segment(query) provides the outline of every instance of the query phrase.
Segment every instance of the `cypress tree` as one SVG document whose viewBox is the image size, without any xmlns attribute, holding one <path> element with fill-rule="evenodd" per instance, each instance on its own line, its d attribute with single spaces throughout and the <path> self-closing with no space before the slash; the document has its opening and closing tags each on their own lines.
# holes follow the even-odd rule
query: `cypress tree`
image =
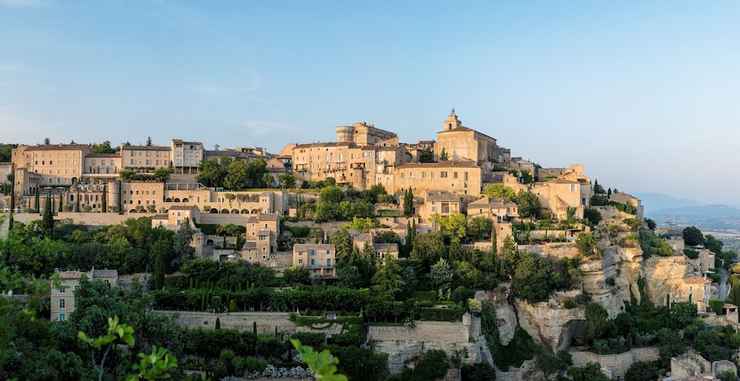
<svg viewBox="0 0 740 381">
<path fill-rule="evenodd" d="M 34 209 L 37 213 L 40 212 L 40 196 L 38 188 L 35 191 L 35 196 L 34 200 L 35 204 L 34 205 Z"/>
<path fill-rule="evenodd" d="M 104 184 L 103 189 L 102 202 L 102 206 L 101 208 L 103 213 L 106 213 L 107 211 L 107 194 L 108 196 L 107 188 L 107 184 Z"/>
<path fill-rule="evenodd" d="M 63 212 L 63 202 L 64 196 L 62 195 L 64 194 L 60 195 L 59 200 L 58 212 Z"/>
<path fill-rule="evenodd" d="M 51 194 L 47 194 L 45 205 L 43 213 L 42 224 L 42 229 L 45 231 L 47 235 L 52 236 L 53 234 L 54 222 L 52 202 Z"/>
</svg>

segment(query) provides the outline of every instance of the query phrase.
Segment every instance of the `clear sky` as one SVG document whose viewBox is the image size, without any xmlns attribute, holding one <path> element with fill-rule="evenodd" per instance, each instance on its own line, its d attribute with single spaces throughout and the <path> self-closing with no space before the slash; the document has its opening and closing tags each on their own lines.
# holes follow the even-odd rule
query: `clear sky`
<svg viewBox="0 0 740 381">
<path fill-rule="evenodd" d="M 406 142 L 432 138 L 453 106 L 465 124 L 498 138 L 515 155 L 532 159 L 548 167 L 580 162 L 603 184 L 634 192 L 659 192 L 710 202 L 740 205 L 740 2 L 736 1 L 417 1 L 332 2 L 312 1 L 148 1 L 0 0 L 0 142 L 37 143 L 48 137 L 54 142 L 125 141 L 142 144 L 148 135 L 161 144 L 175 136 L 224 147 L 255 145 L 278 151 L 285 143 L 333 140 L 334 126 L 364 119 L 397 133 Z"/>
</svg>

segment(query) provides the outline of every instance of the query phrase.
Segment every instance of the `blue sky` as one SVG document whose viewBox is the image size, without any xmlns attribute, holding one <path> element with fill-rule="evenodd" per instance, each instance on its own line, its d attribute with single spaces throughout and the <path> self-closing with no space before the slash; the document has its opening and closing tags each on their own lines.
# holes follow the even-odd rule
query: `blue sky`
<svg viewBox="0 0 740 381">
<path fill-rule="evenodd" d="M 144 142 L 148 136 L 163 144 L 170 136 L 202 140 L 208 147 L 254 145 L 277 150 L 286 143 L 333 139 L 334 126 L 363 119 L 397 132 L 405 142 L 432 138 L 452 106 L 466 125 L 496 137 L 514 153 L 553 167 L 582 162 L 592 177 L 626 191 L 666 193 L 707 202 L 740 204 L 740 2 L 472 1 L 468 2 L 404 1 L 393 2 L 143 1 L 0 0 L 0 141 L 34 143 L 48 137 L 57 142 L 102 140 Z"/>
</svg>

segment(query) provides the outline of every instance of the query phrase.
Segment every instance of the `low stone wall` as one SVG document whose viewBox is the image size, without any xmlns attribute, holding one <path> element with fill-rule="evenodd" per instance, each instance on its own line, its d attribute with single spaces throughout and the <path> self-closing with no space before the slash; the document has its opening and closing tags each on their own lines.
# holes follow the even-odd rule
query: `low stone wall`
<svg viewBox="0 0 740 381">
<path fill-rule="evenodd" d="M 543 256 L 558 258 L 574 258 L 579 257 L 580 253 L 575 243 L 567 242 L 552 243 L 532 245 L 519 245 L 518 247 L 520 251 L 526 251 L 542 255 Z"/>
<path fill-rule="evenodd" d="M 226 214 L 219 214 L 201 213 L 198 217 L 196 222 L 199 224 L 220 225 L 232 224 L 239 225 L 246 225 L 247 221 L 252 216 L 248 215 Z"/>
<path fill-rule="evenodd" d="M 597 363 L 610 374 L 607 375 L 612 379 L 623 378 L 627 370 L 636 362 L 642 361 L 645 362 L 655 361 L 659 359 L 659 351 L 657 347 L 646 347 L 644 348 L 634 348 L 629 351 L 620 354 L 600 355 L 592 352 L 580 351 L 570 351 L 573 361 L 573 365 L 577 367 L 585 366 L 589 363 Z"/>
<path fill-rule="evenodd" d="M 216 323 L 216 319 L 219 319 L 220 327 L 224 329 L 233 329 L 241 331 L 252 331 L 256 322 L 256 327 L 257 333 L 264 334 L 274 334 L 275 332 L 291 334 L 297 332 L 322 332 L 329 335 L 335 335 L 341 333 L 342 328 L 342 324 L 333 324 L 325 329 L 315 329 L 308 327 L 298 326 L 289 319 L 290 314 L 282 312 L 246 312 L 220 313 L 185 311 L 172 311 L 156 310 L 155 313 L 162 315 L 173 317 L 178 325 L 189 328 L 215 328 Z"/>
<path fill-rule="evenodd" d="M 71 220 L 72 224 L 91 226 L 98 226 L 115 225 L 120 224 L 129 219 L 134 219 L 142 217 L 150 217 L 154 215 L 146 213 L 128 214 L 123 215 L 116 213 L 98 213 L 92 212 L 88 213 L 80 212 L 60 212 L 55 215 L 55 220 Z M 42 219 L 41 215 L 37 213 L 18 213 L 14 215 L 14 220 L 25 224 Z"/>
</svg>

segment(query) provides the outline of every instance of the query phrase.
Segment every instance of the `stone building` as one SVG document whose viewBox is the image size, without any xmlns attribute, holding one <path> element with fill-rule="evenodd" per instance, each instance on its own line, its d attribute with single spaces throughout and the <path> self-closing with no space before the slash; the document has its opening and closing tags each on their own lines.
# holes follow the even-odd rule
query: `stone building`
<svg viewBox="0 0 740 381">
<path fill-rule="evenodd" d="M 116 153 L 110 154 L 95 154 L 91 153 L 86 155 L 84 159 L 84 171 L 83 176 L 90 178 L 117 178 L 121 169 L 123 166 L 122 156 Z"/>
<path fill-rule="evenodd" d="M 279 227 L 279 217 L 275 214 L 261 214 L 257 216 L 249 216 L 246 226 L 246 242 L 244 247 L 242 256 L 258 256 L 265 259 L 273 254 L 277 251 L 277 239 L 280 233 Z"/>
<path fill-rule="evenodd" d="M 339 143 L 351 143 L 360 146 L 376 145 L 387 146 L 397 146 L 399 142 L 396 134 L 392 132 L 380 129 L 363 121 L 364 122 L 357 122 L 349 126 L 338 126 L 336 129 L 336 141 Z"/>
<path fill-rule="evenodd" d="M 190 142 L 179 139 L 173 139 L 171 143 L 171 163 L 175 173 L 186 174 L 197 173 L 200 164 L 204 158 L 205 151 L 202 143 L 198 142 Z"/>
<path fill-rule="evenodd" d="M 308 244 L 295 244 L 293 247 L 293 266 L 307 268 L 310 272 L 312 278 L 336 278 L 336 252 L 334 244 L 318 244 L 310 243 Z"/>
<path fill-rule="evenodd" d="M 46 145 L 27 146 L 23 145 L 19 146 L 12 151 L 12 161 L 16 172 L 34 173 L 34 182 L 39 186 L 49 186 L 70 185 L 78 181 L 84 173 L 84 159 L 91 150 L 91 146 L 75 144 L 44 144 Z M 22 183 L 29 179 L 22 174 L 16 177 L 16 190 L 26 190 L 27 184 Z"/>
<path fill-rule="evenodd" d="M 424 221 L 431 221 L 435 215 L 444 217 L 465 212 L 464 211 L 464 206 L 463 197 L 458 194 L 445 191 L 428 191 L 422 196 L 423 201 L 415 206 L 417 215 Z"/>
<path fill-rule="evenodd" d="M 437 138 L 434 147 L 435 159 L 440 160 L 473 161 L 483 169 L 484 179 L 488 181 L 488 175 L 497 167 L 508 168 L 511 159 L 510 150 L 498 146 L 496 139 L 480 132 L 464 126 L 453 109 L 451 113 L 443 123 L 443 130 L 437 133 Z"/>
<path fill-rule="evenodd" d="M 56 272 L 54 277 L 50 282 L 51 286 L 50 295 L 50 308 L 51 312 L 50 321 L 66 321 L 76 308 L 75 295 L 75 291 L 78 287 L 83 277 L 92 281 L 99 280 L 104 282 L 111 286 L 116 286 L 118 281 L 118 274 L 117 270 L 98 270 L 94 269 L 88 272 L 72 271 L 66 271 Z"/>
<path fill-rule="evenodd" d="M 171 160 L 171 151 L 170 147 L 164 146 L 146 145 L 142 146 L 130 145 L 122 145 L 120 152 L 122 168 L 132 170 L 138 173 L 151 173 L 160 168 L 169 168 Z"/>
<path fill-rule="evenodd" d="M 121 196 L 122 210 L 128 213 L 155 213 L 159 211 L 163 211 L 164 192 L 165 184 L 161 182 L 153 181 L 128 181 L 122 183 L 121 192 Z"/>
<path fill-rule="evenodd" d="M 468 204 L 467 209 L 468 216 L 472 217 L 476 217 L 478 216 L 488 218 L 494 221 L 499 222 L 507 221 L 519 217 L 517 204 L 506 199 L 498 198 L 491 198 L 487 196 L 483 196 L 483 197 Z"/>
<path fill-rule="evenodd" d="M 398 166 L 394 174 L 393 185 L 389 191 L 393 193 L 400 192 L 410 188 L 416 194 L 432 191 L 444 191 L 456 194 L 475 196 L 480 195 L 482 178 L 481 173 L 481 168 L 471 161 L 445 161 L 436 163 L 409 163 Z"/>
</svg>

